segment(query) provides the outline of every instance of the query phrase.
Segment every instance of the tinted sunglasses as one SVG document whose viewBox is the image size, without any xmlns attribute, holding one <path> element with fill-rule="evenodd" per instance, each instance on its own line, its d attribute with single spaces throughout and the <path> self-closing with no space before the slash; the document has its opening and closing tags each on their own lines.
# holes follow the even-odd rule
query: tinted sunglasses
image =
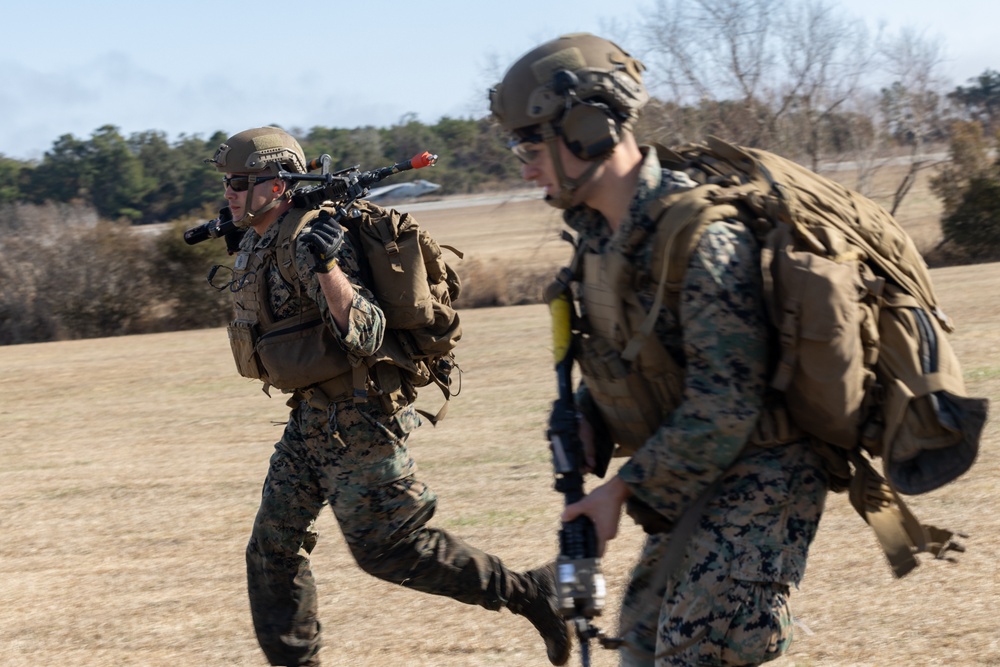
<svg viewBox="0 0 1000 667">
<path fill-rule="evenodd" d="M 236 192 L 244 192 L 248 190 L 249 184 L 249 176 L 233 176 L 231 177 L 223 177 L 223 182 L 226 187 L 230 187 Z M 276 176 L 270 176 L 266 177 L 260 177 L 255 180 L 255 185 L 276 178 Z"/>
</svg>

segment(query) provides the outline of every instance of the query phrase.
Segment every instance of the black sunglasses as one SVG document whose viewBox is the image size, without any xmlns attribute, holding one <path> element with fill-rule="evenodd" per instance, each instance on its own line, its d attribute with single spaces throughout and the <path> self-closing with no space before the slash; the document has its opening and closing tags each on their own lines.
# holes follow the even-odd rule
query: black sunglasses
<svg viewBox="0 0 1000 667">
<path fill-rule="evenodd" d="M 249 176 L 233 176 L 231 177 L 223 177 L 223 182 L 226 187 L 230 187 L 236 192 L 244 192 L 248 190 L 249 184 Z M 276 178 L 276 176 L 270 176 L 266 177 L 256 178 L 255 185 Z"/>
</svg>

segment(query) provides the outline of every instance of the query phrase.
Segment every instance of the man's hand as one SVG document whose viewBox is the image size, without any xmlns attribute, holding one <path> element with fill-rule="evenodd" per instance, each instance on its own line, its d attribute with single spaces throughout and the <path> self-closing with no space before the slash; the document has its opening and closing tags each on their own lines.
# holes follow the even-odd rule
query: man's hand
<svg viewBox="0 0 1000 667">
<path fill-rule="evenodd" d="M 561 518 L 562 522 L 568 522 L 581 515 L 586 515 L 592 520 L 596 533 L 598 545 L 598 555 L 603 556 L 607 542 L 616 537 L 621 517 L 622 508 L 627 499 L 631 495 L 631 491 L 624 481 L 616 475 L 606 483 L 596 488 L 580 501 L 566 507 L 563 512 Z"/>
<path fill-rule="evenodd" d="M 343 229 L 325 209 L 319 215 L 309 231 L 299 236 L 298 241 L 303 244 L 310 255 L 312 260 L 310 268 L 314 273 L 329 273 L 337 263 L 336 256 L 339 249 L 343 242 Z"/>
</svg>

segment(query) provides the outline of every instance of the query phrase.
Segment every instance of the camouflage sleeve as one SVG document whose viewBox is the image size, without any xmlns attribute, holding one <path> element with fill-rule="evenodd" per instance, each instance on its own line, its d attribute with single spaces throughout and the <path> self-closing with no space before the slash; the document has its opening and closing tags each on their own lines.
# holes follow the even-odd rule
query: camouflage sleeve
<svg viewBox="0 0 1000 667">
<path fill-rule="evenodd" d="M 385 327 L 385 317 L 370 289 L 360 279 L 361 274 L 357 251 L 349 236 L 345 233 L 344 240 L 338 253 L 338 261 L 340 268 L 353 286 L 354 294 L 350 311 L 348 330 L 343 335 L 334 322 L 325 296 L 316 278 L 309 268 L 311 261 L 307 253 L 301 245 L 297 246 L 296 253 L 297 270 L 307 294 L 317 305 L 325 322 L 348 354 L 355 358 L 371 356 L 381 346 Z"/>
<path fill-rule="evenodd" d="M 767 360 L 767 334 L 759 272 L 759 254 L 755 241 L 740 223 L 717 222 L 709 226 L 692 256 L 685 276 L 680 308 L 683 353 L 686 369 L 682 401 L 661 427 L 620 469 L 619 474 L 636 496 L 671 521 L 678 519 L 683 510 L 733 463 L 751 435 L 761 409 L 766 382 Z"/>
</svg>

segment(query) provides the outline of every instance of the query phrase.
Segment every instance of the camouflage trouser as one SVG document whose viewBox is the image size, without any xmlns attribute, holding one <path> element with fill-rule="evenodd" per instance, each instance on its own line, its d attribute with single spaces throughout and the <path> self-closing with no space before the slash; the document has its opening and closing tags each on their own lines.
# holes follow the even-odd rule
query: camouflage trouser
<svg viewBox="0 0 1000 667">
<path fill-rule="evenodd" d="M 272 665 L 296 665 L 305 663 L 319 650 L 320 636 L 315 585 L 308 558 L 318 539 L 313 523 L 325 502 L 331 506 L 355 560 L 365 573 L 421 591 L 496 610 L 507 604 L 514 575 L 495 557 L 472 547 L 445 532 L 424 526 L 434 513 L 436 499 L 433 493 L 415 477 L 416 467 L 405 445 L 406 434 L 420 423 L 412 407 L 388 416 L 375 405 L 341 402 L 319 411 L 304 403 L 295 409 L 271 458 L 260 505 L 246 552 L 249 599 L 255 630 L 262 649 Z"/>
<path fill-rule="evenodd" d="M 621 664 L 628 667 L 735 666 L 757 665 L 779 657 L 792 642 L 792 621 L 788 602 L 790 586 L 797 586 L 803 575 L 808 548 L 816 532 L 826 496 L 826 477 L 818 456 L 804 445 L 790 445 L 760 452 L 737 463 L 725 475 L 689 541 L 678 573 L 665 579 L 658 569 L 669 544 L 670 534 L 649 535 L 623 598 L 619 631 L 628 643 L 621 651 Z"/>
</svg>

